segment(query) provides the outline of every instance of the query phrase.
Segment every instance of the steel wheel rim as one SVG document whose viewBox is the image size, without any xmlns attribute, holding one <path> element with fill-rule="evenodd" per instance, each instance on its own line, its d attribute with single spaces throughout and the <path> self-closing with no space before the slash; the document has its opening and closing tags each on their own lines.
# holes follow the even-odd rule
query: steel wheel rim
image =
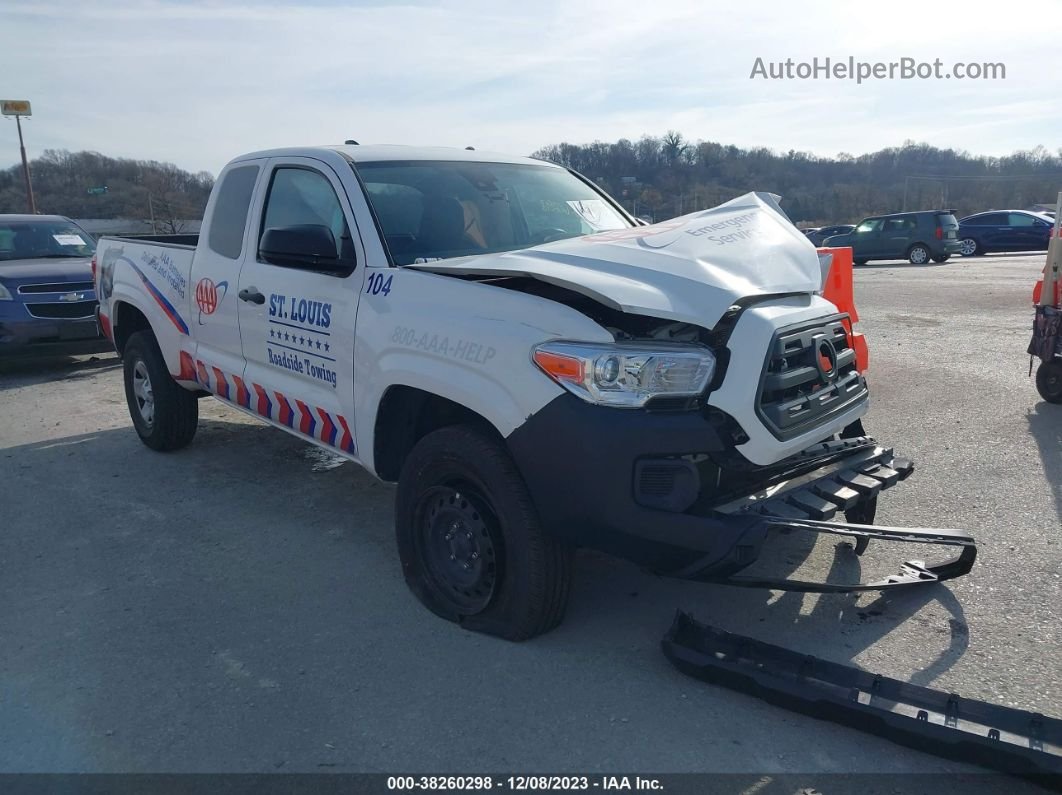
<svg viewBox="0 0 1062 795">
<path fill-rule="evenodd" d="M 917 247 L 911 251 L 910 258 L 914 264 L 924 264 L 928 258 L 926 250 L 920 247 Z"/>
<path fill-rule="evenodd" d="M 967 238 L 960 241 L 960 253 L 965 256 L 969 256 L 975 253 L 976 249 L 976 242 L 969 238 Z"/>
<path fill-rule="evenodd" d="M 496 517 L 486 501 L 474 488 L 463 483 L 432 487 L 422 496 L 415 515 L 417 552 L 431 588 L 460 615 L 475 615 L 487 608 L 495 595 L 500 578 L 500 550 Z"/>
<path fill-rule="evenodd" d="M 142 359 L 138 359 L 134 364 L 133 370 L 132 387 L 137 410 L 146 426 L 150 427 L 153 425 L 155 404 L 152 385 L 146 365 Z"/>
</svg>

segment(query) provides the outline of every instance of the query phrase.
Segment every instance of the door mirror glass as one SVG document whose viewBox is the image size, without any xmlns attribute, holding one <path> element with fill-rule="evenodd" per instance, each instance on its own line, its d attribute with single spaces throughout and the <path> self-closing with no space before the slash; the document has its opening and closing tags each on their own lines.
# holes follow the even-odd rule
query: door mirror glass
<svg viewBox="0 0 1062 795">
<path fill-rule="evenodd" d="M 276 265 L 330 273 L 340 273 L 349 274 L 353 269 L 353 263 L 340 259 L 337 255 L 336 241 L 329 226 L 315 224 L 301 224 L 283 227 L 267 228 L 263 233 L 259 249 L 260 260 Z"/>
</svg>

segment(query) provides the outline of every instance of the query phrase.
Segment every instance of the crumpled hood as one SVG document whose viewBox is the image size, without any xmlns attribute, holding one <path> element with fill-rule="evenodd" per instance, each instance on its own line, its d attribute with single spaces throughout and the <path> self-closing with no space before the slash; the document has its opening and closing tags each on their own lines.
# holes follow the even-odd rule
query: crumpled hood
<svg viewBox="0 0 1062 795">
<path fill-rule="evenodd" d="M 789 221 L 772 194 L 755 192 L 744 195 L 712 209 L 697 212 L 654 225 L 598 233 L 516 251 L 413 264 L 406 267 L 443 274 L 491 276 L 525 276 L 574 290 L 621 311 L 712 327 L 737 300 L 753 296 L 784 293 L 816 293 L 822 288 L 822 270 L 814 245 Z"/>
</svg>

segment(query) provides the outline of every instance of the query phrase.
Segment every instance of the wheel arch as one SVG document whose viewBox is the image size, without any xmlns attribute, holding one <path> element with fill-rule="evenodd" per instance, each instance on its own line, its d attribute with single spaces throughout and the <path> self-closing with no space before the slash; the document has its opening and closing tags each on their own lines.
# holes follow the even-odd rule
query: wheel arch
<svg viewBox="0 0 1062 795">
<path fill-rule="evenodd" d="M 393 384 L 386 389 L 377 406 L 373 437 L 373 470 L 380 479 L 389 482 L 396 482 L 406 457 L 421 438 L 440 428 L 458 424 L 472 424 L 501 439 L 501 434 L 487 418 L 464 405 L 448 398 L 420 388 L 401 384 Z"/>
<path fill-rule="evenodd" d="M 134 333 L 143 330 L 154 331 L 146 314 L 139 307 L 125 300 L 117 300 L 112 304 L 111 315 L 115 349 L 121 356 L 129 339 Z"/>
</svg>

